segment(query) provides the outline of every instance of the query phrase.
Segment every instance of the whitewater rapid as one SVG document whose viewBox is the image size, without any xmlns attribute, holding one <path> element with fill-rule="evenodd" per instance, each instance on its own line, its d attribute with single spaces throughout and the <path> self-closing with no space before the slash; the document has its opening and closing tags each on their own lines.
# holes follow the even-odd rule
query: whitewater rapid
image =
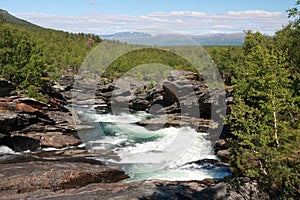
<svg viewBox="0 0 300 200">
<path fill-rule="evenodd" d="M 214 154 L 212 144 L 207 138 L 207 133 L 201 133 L 189 127 L 181 127 L 177 128 L 173 127 L 165 128 L 155 131 L 148 130 L 144 127 L 139 126 L 134 123 L 152 116 L 144 112 L 126 113 L 122 113 L 117 115 L 107 114 L 99 114 L 82 112 L 81 116 L 90 123 L 95 123 L 99 124 L 98 128 L 82 135 L 86 148 L 93 150 L 108 150 L 113 152 L 118 155 L 119 159 L 117 160 L 113 158 L 109 159 L 100 156 L 93 158 L 103 162 L 121 165 L 124 170 L 132 177 L 126 181 L 156 179 L 176 181 L 201 180 L 208 178 L 222 178 L 230 174 L 229 168 L 221 166 L 217 166 L 207 163 L 197 164 L 196 161 L 207 159 L 219 160 Z"/>
</svg>

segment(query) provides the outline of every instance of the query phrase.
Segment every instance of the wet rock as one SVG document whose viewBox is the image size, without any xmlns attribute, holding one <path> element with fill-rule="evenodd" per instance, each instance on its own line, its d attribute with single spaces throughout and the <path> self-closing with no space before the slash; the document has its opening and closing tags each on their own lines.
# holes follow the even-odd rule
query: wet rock
<svg viewBox="0 0 300 200">
<path fill-rule="evenodd" d="M 201 159 L 203 160 L 194 161 L 186 164 L 196 163 L 194 164 L 202 165 L 209 164 L 214 166 L 218 166 L 229 167 L 229 164 L 227 163 L 221 162 L 217 160 L 213 159 Z"/>
<path fill-rule="evenodd" d="M 6 97 L 10 96 L 14 93 L 15 93 L 16 88 L 15 84 L 11 83 L 11 82 L 6 80 L 2 78 L 0 78 L 0 97 Z"/>
<path fill-rule="evenodd" d="M 168 114 L 164 115 L 156 115 L 156 116 L 149 119 L 139 121 L 136 124 L 143 126 L 150 130 L 157 130 L 161 128 L 174 127 L 181 127 L 188 126 L 194 128 L 199 131 L 202 132 L 208 132 L 209 129 L 213 129 L 217 127 L 217 123 L 207 119 L 191 117 L 178 114 Z"/>
</svg>

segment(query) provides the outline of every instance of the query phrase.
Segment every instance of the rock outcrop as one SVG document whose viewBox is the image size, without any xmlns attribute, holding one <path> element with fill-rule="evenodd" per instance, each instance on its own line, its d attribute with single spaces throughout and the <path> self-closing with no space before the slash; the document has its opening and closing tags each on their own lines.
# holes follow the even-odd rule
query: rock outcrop
<svg viewBox="0 0 300 200">
<path fill-rule="evenodd" d="M 231 108 L 226 107 L 225 103 L 230 104 L 234 103 L 233 98 L 232 90 L 225 92 L 225 89 L 211 89 L 198 74 L 182 70 L 174 70 L 166 80 L 160 84 L 148 87 L 147 82 L 139 81 L 133 79 L 123 80 L 116 80 L 107 84 L 99 84 L 95 90 L 96 98 L 103 100 L 105 105 L 110 108 L 123 110 L 122 108 L 130 109 L 140 111 L 145 111 L 157 116 L 162 115 L 175 115 L 194 118 L 209 120 L 212 118 L 212 109 L 216 109 L 213 112 L 224 113 Z M 75 92 L 75 102 L 81 99 L 80 95 L 76 96 L 76 90 Z M 103 107 L 100 106 L 95 109 L 100 108 L 99 112 L 103 113 Z M 89 93 L 90 89 L 84 93 Z M 110 111 L 110 109 L 106 109 L 105 111 Z"/>
<path fill-rule="evenodd" d="M 202 132 L 207 132 L 210 128 L 212 129 L 216 128 L 218 124 L 217 123 L 207 119 L 184 116 L 182 116 L 175 114 L 169 114 L 165 116 L 163 115 L 158 115 L 149 119 L 143 120 L 137 122 L 138 125 L 143 126 L 150 130 L 158 130 L 162 128 L 173 127 L 179 127 L 188 126 L 194 128 L 199 131 Z"/>
<path fill-rule="evenodd" d="M 54 183 L 54 186 L 59 185 L 59 188 L 66 188 L 62 190 L 56 190 L 53 187 L 49 189 L 44 187 L 38 190 L 27 191 L 14 188 L 10 190 L 1 190 L 0 193 L 1 199 L 9 200 L 12 199 L 29 199 L 33 198 L 52 199 L 63 199 L 67 200 L 76 199 L 122 199 L 137 200 L 141 199 L 148 200 L 156 199 L 191 200 L 221 200 L 226 199 L 231 200 L 244 199 L 242 200 L 260 199 L 264 200 L 269 199 L 267 195 L 260 192 L 256 181 L 248 178 L 241 178 L 228 182 L 211 179 L 206 179 L 202 181 L 164 181 L 158 180 L 144 181 L 140 181 L 128 183 L 94 183 L 78 188 L 70 188 L 77 179 L 78 176 L 75 172 L 73 181 L 69 182 L 70 176 L 65 176 L 66 183 L 60 184 L 61 179 L 49 183 Z M 36 184 L 30 188 L 41 187 Z M 239 184 L 239 187 L 235 187 L 235 184 Z"/>
<path fill-rule="evenodd" d="M 18 189 L 10 190 L 2 190 L 0 194 L 6 195 L 6 199 L 32 198 L 55 199 L 128 199 L 132 200 L 145 199 L 172 199 L 176 200 L 189 199 L 197 199 L 205 188 L 216 185 L 219 181 L 208 179 L 201 181 L 188 181 L 184 182 L 174 181 L 162 181 L 158 180 L 146 181 L 140 181 L 128 183 L 95 183 L 84 186 L 80 188 L 68 188 L 65 186 L 72 186 L 72 183 L 59 184 L 61 179 L 58 179 L 53 185 L 59 185 L 59 188 L 65 187 L 65 190 L 58 190 L 42 188 L 38 191 L 33 189 L 30 191 L 26 191 Z M 74 173 L 74 177 L 76 177 L 77 173 Z M 14 193 L 17 190 L 19 194 Z M 68 176 L 64 179 L 68 180 Z M 87 179 L 88 182 L 91 179 Z"/>
<path fill-rule="evenodd" d="M 79 123 L 79 120 L 68 110 L 64 112 L 60 109 L 58 109 L 48 104 L 29 98 L 8 97 L 6 98 L 0 98 L 0 132 L 3 136 L 0 140 L 0 145 L 6 145 L 16 151 L 36 150 L 39 147 L 58 147 L 58 148 L 80 144 L 81 142 L 76 135 L 76 130 L 74 126 L 74 120 Z M 33 143 L 36 139 L 40 143 Z"/>
<path fill-rule="evenodd" d="M 8 193 L 22 193 L 35 191 L 45 189 L 54 191 L 58 190 L 82 187 L 92 183 L 114 183 L 129 177 L 121 170 L 100 165 L 92 165 L 87 163 L 75 162 L 70 163 L 70 162 L 31 161 L 31 162 L 22 163 L 2 164 L 0 171 L 1 176 L 0 183 L 0 188 L 2 196 L 5 190 Z"/>
</svg>

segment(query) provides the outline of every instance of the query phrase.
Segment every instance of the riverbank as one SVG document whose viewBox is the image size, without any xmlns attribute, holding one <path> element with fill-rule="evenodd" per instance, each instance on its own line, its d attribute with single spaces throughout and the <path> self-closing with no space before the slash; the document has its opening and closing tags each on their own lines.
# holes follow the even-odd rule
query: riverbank
<svg viewBox="0 0 300 200">
<path fill-rule="evenodd" d="M 49 99 L 49 103 L 43 103 L 32 99 L 10 96 L 15 87 L 7 87 L 12 91 L 7 91 L 0 101 L 0 107 L 1 157 L 0 161 L 1 165 L 1 195 L 7 199 L 46 198 L 75 199 L 73 198 L 92 199 L 96 198 L 103 199 L 169 199 L 169 197 L 176 199 L 223 199 L 228 196 L 239 194 L 227 193 L 228 184 L 223 181 L 214 179 L 207 179 L 200 181 L 177 181 L 155 180 L 127 182 L 119 182 L 127 179 L 128 175 L 118 166 L 111 166 L 92 158 L 100 154 L 105 157 L 119 159 L 112 151 L 99 150 L 95 152 L 85 148 L 78 134 L 80 130 L 87 130 L 95 128 L 82 123 L 81 117 L 73 114 L 67 105 L 74 102 L 78 105 L 85 106 L 92 97 L 76 95 L 82 99 L 72 98 L 71 91 L 74 80 L 67 75 L 58 85 L 53 86 L 51 90 L 47 91 Z M 187 101 L 188 95 L 182 89 L 188 85 L 197 88 L 201 88 L 197 77 L 190 73 L 183 73 L 184 77 L 188 75 L 193 83 L 175 80 L 169 82 L 168 87 L 156 88 L 141 91 L 135 95 L 133 100 L 128 102 L 130 109 L 151 112 L 155 112 L 155 118 L 140 121 L 135 123 L 150 130 L 157 130 L 161 128 L 187 126 L 192 127 L 199 131 L 215 131 L 219 128 L 217 123 L 208 118 L 211 104 L 216 102 L 209 101 L 211 93 L 198 89 L 197 98 L 203 106 L 201 113 L 203 117 L 197 118 L 186 114 L 179 118 L 182 113 L 177 109 L 181 107 L 175 99 L 180 98 L 183 106 L 190 109 L 191 104 Z M 101 85 L 96 91 L 97 103 L 89 103 L 89 106 L 94 106 L 98 112 L 109 113 L 113 105 L 124 105 L 124 100 L 129 91 L 115 92 L 116 87 L 110 83 L 105 85 Z M 223 158 L 224 162 L 228 157 L 226 140 L 217 138 L 211 136 L 210 141 L 217 141 L 215 146 L 217 156 L 223 151 Z M 151 109 L 158 102 L 162 103 L 165 107 L 155 110 Z M 175 85 L 179 93 L 174 97 L 173 89 L 169 89 Z M 232 96 L 227 95 L 227 102 L 233 102 Z M 85 89 L 95 90 L 95 85 L 91 85 Z M 162 118 L 163 114 L 168 116 L 164 124 Z M 212 166 L 219 165 L 214 160 Z M 206 164 L 212 161 L 201 161 Z M 226 138 L 223 132 L 222 138 Z"/>
</svg>

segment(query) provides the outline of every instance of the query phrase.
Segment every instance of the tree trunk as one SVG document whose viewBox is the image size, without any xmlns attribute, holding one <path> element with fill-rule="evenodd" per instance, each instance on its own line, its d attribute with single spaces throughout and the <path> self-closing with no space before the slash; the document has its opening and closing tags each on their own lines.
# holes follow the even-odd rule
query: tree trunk
<svg viewBox="0 0 300 200">
<path fill-rule="evenodd" d="M 274 125 L 274 134 L 276 146 L 277 148 L 281 145 L 279 145 L 278 137 L 277 122 L 276 108 L 275 101 L 275 94 L 274 96 L 272 91 L 273 100 L 272 98 L 273 111 Z"/>
</svg>

